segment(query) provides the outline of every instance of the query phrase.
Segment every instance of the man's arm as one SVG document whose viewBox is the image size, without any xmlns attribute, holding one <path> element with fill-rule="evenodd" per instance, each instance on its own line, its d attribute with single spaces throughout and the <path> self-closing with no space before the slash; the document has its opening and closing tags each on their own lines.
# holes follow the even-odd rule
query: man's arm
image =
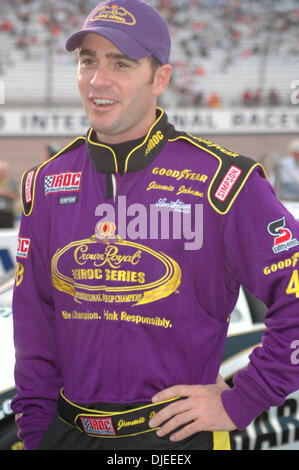
<svg viewBox="0 0 299 470">
<path fill-rule="evenodd" d="M 13 303 L 14 336 L 16 357 L 15 372 L 15 379 L 17 394 L 12 403 L 12 408 L 16 416 L 20 437 L 24 442 L 25 449 L 35 449 L 56 413 L 56 405 L 60 384 L 60 377 L 59 364 L 57 357 L 55 331 L 55 321 L 51 295 L 51 279 L 49 247 L 49 235 L 50 231 L 49 222 L 43 202 L 43 194 L 39 194 L 38 186 L 34 196 L 35 198 L 34 209 L 30 215 L 23 214 L 20 226 L 17 254 L 17 263 L 16 280 L 14 288 Z"/>
<path fill-rule="evenodd" d="M 256 348 L 250 356 L 250 362 L 248 368 L 237 373 L 234 380 L 234 385 L 232 389 L 219 382 L 214 385 L 176 386 L 160 392 L 154 397 L 163 400 L 174 396 L 189 397 L 180 404 L 169 405 L 155 416 L 155 421 L 150 424 L 157 426 L 164 424 L 159 431 L 162 435 L 175 429 L 176 425 L 187 424 L 174 438 L 180 440 L 200 430 L 225 430 L 242 429 L 263 411 L 283 403 L 287 395 L 299 388 L 299 367 L 291 361 L 292 343 L 299 338 L 298 300 L 299 294 L 298 262 L 299 246 L 299 226 L 293 217 L 276 198 L 270 185 L 255 172 L 249 179 L 228 215 L 224 236 L 224 264 L 231 282 L 241 283 L 251 292 L 266 303 L 268 310 L 265 317 L 266 330 L 262 339 L 262 347 Z M 273 271 L 266 268 L 274 265 Z M 170 421 L 165 423 L 170 416 Z"/>
</svg>

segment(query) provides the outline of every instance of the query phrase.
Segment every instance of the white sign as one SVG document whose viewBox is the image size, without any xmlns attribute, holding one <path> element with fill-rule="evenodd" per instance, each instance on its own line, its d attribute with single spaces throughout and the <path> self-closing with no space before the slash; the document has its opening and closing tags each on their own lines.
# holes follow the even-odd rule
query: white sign
<svg viewBox="0 0 299 470">
<path fill-rule="evenodd" d="M 168 113 L 169 119 L 175 126 L 179 130 L 184 130 L 190 133 L 203 135 L 210 134 L 246 134 L 299 133 L 299 107 L 292 106 L 285 108 L 235 108 L 220 110 L 211 110 L 207 109 L 197 110 L 192 109 L 172 111 Z"/>
<path fill-rule="evenodd" d="M 290 106 L 285 108 L 235 108 L 219 110 L 213 110 L 205 108 L 197 109 L 172 109 L 166 110 L 170 121 L 178 130 L 182 130 L 192 134 L 204 136 L 210 134 L 270 134 L 274 133 L 285 134 L 299 132 L 299 106 Z M 5 108 L 0 107 L 0 137 L 13 137 L 17 136 L 24 137 L 53 137 L 85 135 L 90 125 L 83 109 L 79 108 Z"/>
<path fill-rule="evenodd" d="M 31 137 L 53 136 L 57 137 L 62 136 L 76 136 L 85 134 L 90 126 L 87 118 L 84 112 L 81 108 L 23 108 L 18 108 L 4 109 L 0 107 L 0 136 L 8 137 L 13 136 Z"/>
<path fill-rule="evenodd" d="M 0 103 L 1 105 L 5 104 L 5 85 L 3 81 L 0 81 Z"/>
</svg>

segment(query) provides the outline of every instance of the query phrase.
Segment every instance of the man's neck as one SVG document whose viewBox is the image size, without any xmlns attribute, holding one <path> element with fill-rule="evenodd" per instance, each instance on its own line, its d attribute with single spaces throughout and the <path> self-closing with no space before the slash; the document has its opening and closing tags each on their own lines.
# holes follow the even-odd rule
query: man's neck
<svg viewBox="0 0 299 470">
<path fill-rule="evenodd" d="M 114 152 L 116 156 L 118 167 L 119 173 L 122 174 L 124 173 L 124 168 L 126 159 L 129 153 L 135 148 L 142 143 L 146 136 L 147 135 L 145 135 L 141 137 L 136 139 L 114 144 L 107 144 L 98 139 L 99 143 L 106 145 L 111 148 Z"/>
<path fill-rule="evenodd" d="M 155 105 L 152 109 L 152 106 L 147 114 L 148 115 L 143 117 L 142 122 L 138 123 L 135 127 L 122 133 L 109 135 L 98 132 L 95 128 L 96 135 L 98 140 L 103 144 L 109 146 L 121 144 L 133 141 L 140 139 L 144 136 L 146 136 L 149 131 L 154 124 L 157 118 L 157 109 Z"/>
</svg>

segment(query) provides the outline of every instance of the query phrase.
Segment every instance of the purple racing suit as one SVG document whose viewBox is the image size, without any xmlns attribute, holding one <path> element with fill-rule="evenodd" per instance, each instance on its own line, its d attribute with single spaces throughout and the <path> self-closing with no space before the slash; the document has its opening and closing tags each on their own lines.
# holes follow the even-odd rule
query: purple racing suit
<svg viewBox="0 0 299 470">
<path fill-rule="evenodd" d="M 97 141 L 95 132 L 91 129 L 45 163 L 26 172 L 22 181 L 23 211 L 17 249 L 17 267 L 13 306 L 16 358 L 15 377 L 17 393 L 12 405 L 26 449 L 35 449 L 55 415 L 60 387 L 71 402 L 82 403 L 105 403 L 126 404 L 149 401 L 156 392 L 176 384 L 215 384 L 222 358 L 231 314 L 237 300 L 241 284 L 267 305 L 262 345 L 252 352 L 248 368 L 235 375 L 234 387 L 221 395 L 225 409 L 238 428 L 243 429 L 262 411 L 283 403 L 288 394 L 299 388 L 299 367 L 291 359 L 294 342 L 299 340 L 298 276 L 299 242 L 298 223 L 277 198 L 260 164 L 223 148 L 205 139 L 194 137 L 173 127 L 162 110 L 158 110 L 156 122 L 142 142 L 131 150 L 124 160 L 124 173 L 120 175 L 115 150 Z"/>
</svg>

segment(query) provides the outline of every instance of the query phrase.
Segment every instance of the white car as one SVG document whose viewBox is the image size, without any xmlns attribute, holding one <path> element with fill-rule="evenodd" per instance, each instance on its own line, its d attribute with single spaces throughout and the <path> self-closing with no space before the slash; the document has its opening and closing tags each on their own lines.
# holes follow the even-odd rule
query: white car
<svg viewBox="0 0 299 470">
<path fill-rule="evenodd" d="M 268 412 L 264 412 L 259 416 L 247 427 L 242 431 L 234 431 L 232 434 L 232 445 L 235 450 L 274 450 L 299 449 L 299 390 L 287 397 L 285 403 L 279 407 L 271 407 Z M 242 287 L 236 307 L 232 313 L 225 350 L 221 367 L 220 372 L 228 384 L 232 384 L 232 380 L 237 371 L 247 366 L 249 355 L 254 348 L 261 344 L 261 340 L 265 327 L 263 319 L 266 308 L 263 303 L 248 292 Z"/>
<path fill-rule="evenodd" d="M 12 317 L 12 292 L 15 272 L 11 265 L 10 259 L 14 259 L 14 252 L 16 245 L 17 232 L 10 232 L 0 236 L 0 281 L 0 450 L 19 449 L 23 447 L 17 436 L 17 430 L 10 404 L 15 392 L 14 378 L 13 374 L 14 366 L 14 355 Z M 299 390 L 288 396 L 284 404 L 279 407 L 272 407 L 268 412 L 264 412 L 258 417 L 243 431 L 236 431 L 232 433 L 232 442 L 234 450 L 291 449 L 299 449 Z M 242 287 L 240 293 L 237 304 L 231 316 L 227 340 L 220 372 L 229 385 L 237 371 L 247 366 L 249 354 L 255 346 L 259 345 L 265 326 L 263 321 L 265 310 L 264 304 L 253 296 Z M 299 204 L 291 203 L 287 206 L 299 221 Z M 1 248 L 7 253 L 1 259 Z"/>
</svg>

